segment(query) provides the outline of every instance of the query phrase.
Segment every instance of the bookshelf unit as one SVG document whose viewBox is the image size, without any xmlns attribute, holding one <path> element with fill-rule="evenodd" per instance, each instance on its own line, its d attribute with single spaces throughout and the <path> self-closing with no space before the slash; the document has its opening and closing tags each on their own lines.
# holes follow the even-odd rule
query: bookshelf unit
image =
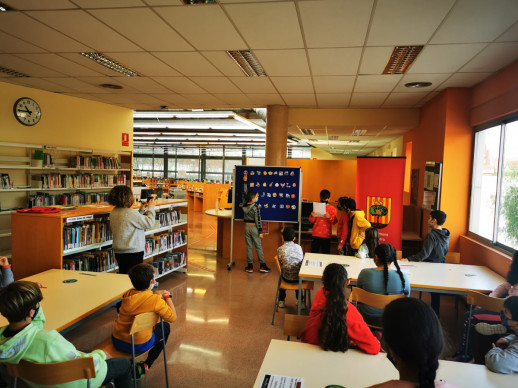
<svg viewBox="0 0 518 388">
<path fill-rule="evenodd" d="M 69 235 L 63 232 L 65 228 L 72 228 L 83 222 L 92 222 L 99 219 L 106 220 L 113 207 L 109 205 L 88 205 L 52 214 L 12 213 L 12 261 L 15 278 L 23 278 L 50 269 L 61 269 L 68 259 L 77 254 L 97 252 L 102 249 L 110 249 L 112 239 L 102 239 L 96 242 L 90 243 L 87 238 L 83 238 L 83 244 L 79 243 L 74 238 L 66 241 L 80 246 L 65 246 L 65 236 Z M 163 200 L 156 205 L 157 213 L 175 210 L 180 210 L 182 216 L 172 224 L 160 226 L 158 218 L 154 228 L 146 231 L 146 236 L 160 235 L 169 232 L 184 231 L 185 237 L 185 244 L 177 244 L 166 250 L 157 252 L 144 258 L 147 263 L 162 258 L 163 254 L 174 252 L 179 256 L 183 255 L 184 259 L 181 265 L 175 266 L 157 275 L 159 277 L 175 271 L 181 270 L 185 271 L 187 266 L 187 202 L 183 200 Z M 115 270 L 114 265 L 105 270 Z M 82 237 L 87 234 L 78 234 Z"/>
</svg>

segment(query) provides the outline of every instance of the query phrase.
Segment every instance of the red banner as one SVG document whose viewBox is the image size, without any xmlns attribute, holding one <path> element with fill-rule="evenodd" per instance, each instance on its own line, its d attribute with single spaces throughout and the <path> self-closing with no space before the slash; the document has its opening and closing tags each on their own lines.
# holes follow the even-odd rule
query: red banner
<svg viewBox="0 0 518 388">
<path fill-rule="evenodd" d="M 357 162 L 356 201 L 358 209 L 365 211 L 366 219 L 370 222 L 372 226 L 378 228 L 380 239 L 380 243 L 386 243 L 390 244 L 397 250 L 401 250 L 401 239 L 403 212 L 403 195 L 405 164 L 406 158 L 402 157 L 358 157 Z"/>
</svg>

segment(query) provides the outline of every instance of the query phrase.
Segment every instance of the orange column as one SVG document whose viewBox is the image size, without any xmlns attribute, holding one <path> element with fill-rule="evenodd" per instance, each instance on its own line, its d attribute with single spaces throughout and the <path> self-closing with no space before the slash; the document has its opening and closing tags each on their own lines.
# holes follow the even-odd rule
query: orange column
<svg viewBox="0 0 518 388">
<path fill-rule="evenodd" d="M 288 123 L 288 107 L 280 105 L 271 105 L 267 107 L 267 124 L 266 137 L 265 160 L 265 166 L 286 166 Z"/>
</svg>

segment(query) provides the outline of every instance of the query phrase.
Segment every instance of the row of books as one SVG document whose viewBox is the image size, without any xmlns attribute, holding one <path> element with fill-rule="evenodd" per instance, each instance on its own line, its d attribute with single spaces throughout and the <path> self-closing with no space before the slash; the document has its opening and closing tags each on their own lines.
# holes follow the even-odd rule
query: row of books
<svg viewBox="0 0 518 388">
<path fill-rule="evenodd" d="M 44 153 L 43 156 L 43 166 L 46 167 L 52 167 L 54 166 L 53 157 L 52 155 L 48 153 Z"/>
<path fill-rule="evenodd" d="M 162 233 L 154 236 L 146 237 L 145 248 L 145 256 L 150 256 L 164 251 L 170 249 L 177 247 L 186 243 L 186 236 L 184 231 L 172 231 L 170 232 Z"/>
<path fill-rule="evenodd" d="M 63 227 L 63 249 L 66 250 L 77 248 L 93 244 L 100 243 L 112 240 L 113 236 L 109 224 L 109 220 L 106 218 L 98 218 L 91 221 L 85 221 L 69 225 L 68 224 Z"/>
<path fill-rule="evenodd" d="M 63 259 L 63 269 L 70 270 L 84 271 L 101 272 L 109 271 L 115 269 L 116 265 L 115 257 L 112 249 L 105 249 L 101 250 L 95 251 L 80 254 L 70 258 Z"/>
<path fill-rule="evenodd" d="M 32 187 L 44 189 L 69 188 L 84 188 L 107 187 L 118 185 L 126 185 L 126 179 L 125 175 L 86 174 L 71 175 L 67 174 L 43 174 L 41 175 L 34 175 L 32 178 Z"/>
<path fill-rule="evenodd" d="M 70 166 L 73 168 L 98 169 L 120 169 L 121 167 L 120 162 L 117 157 L 93 156 L 77 156 L 70 158 Z"/>
<path fill-rule="evenodd" d="M 177 224 L 181 222 L 181 211 L 178 209 L 172 209 L 168 210 L 160 210 L 160 211 L 156 213 L 156 218 L 159 222 L 159 226 L 162 227 Z"/>
<path fill-rule="evenodd" d="M 108 193 L 90 193 L 78 192 L 76 193 L 54 194 L 44 193 L 37 193 L 28 197 L 28 207 L 46 206 L 65 205 L 70 205 L 74 206 L 94 204 L 108 201 Z"/>
<path fill-rule="evenodd" d="M 186 261 L 186 252 L 177 252 L 168 254 L 163 257 L 155 259 L 149 262 L 155 269 L 155 275 L 157 276 L 170 271 L 181 266 L 185 265 Z"/>
<path fill-rule="evenodd" d="M 13 183 L 10 179 L 9 174 L 3 173 L 1 174 L 0 175 L 1 185 L 1 189 L 12 189 L 13 187 Z"/>
</svg>

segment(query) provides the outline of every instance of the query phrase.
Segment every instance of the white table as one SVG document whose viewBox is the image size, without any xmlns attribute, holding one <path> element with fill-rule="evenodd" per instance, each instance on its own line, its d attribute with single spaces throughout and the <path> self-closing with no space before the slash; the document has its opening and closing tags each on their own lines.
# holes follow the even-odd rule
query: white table
<svg viewBox="0 0 518 388">
<path fill-rule="evenodd" d="M 504 283 L 505 279 L 485 266 L 440 263 L 418 262 L 399 262 L 401 269 L 407 276 L 413 291 L 440 292 L 449 294 L 464 295 L 470 290 L 487 293 L 495 289 L 499 284 Z M 347 272 L 352 284 L 356 283 L 358 276 L 362 269 L 376 267 L 372 259 L 360 259 L 349 256 L 331 255 L 311 253 L 306 253 L 299 274 L 299 299 L 302 281 L 321 281 L 323 272 L 326 266 L 331 263 L 346 265 Z M 311 266 L 310 262 L 321 264 L 317 267 Z M 299 300 L 299 315 L 301 305 Z"/>
<path fill-rule="evenodd" d="M 41 289 L 43 296 L 42 306 L 46 319 L 44 329 L 62 331 L 78 323 L 92 314 L 111 304 L 120 298 L 123 293 L 132 288 L 131 282 L 128 276 L 120 274 L 52 269 L 23 279 L 21 279 L 41 283 L 45 288 Z M 0 314 L 0 327 L 7 325 L 7 320 Z M 63 283 L 63 280 L 75 279 L 78 281 L 71 283 Z"/>
<path fill-rule="evenodd" d="M 399 378 L 398 372 L 384 354 L 370 355 L 355 349 L 349 349 L 346 353 L 326 351 L 322 350 L 319 346 L 290 341 L 272 340 L 270 344 L 254 384 L 254 388 L 260 388 L 265 374 L 269 374 L 304 378 L 303 388 L 322 388 L 328 385 L 336 384 L 349 388 L 363 388 L 389 380 Z M 460 388 L 508 388 L 516 388 L 518 376 L 497 374 L 490 371 L 483 365 L 468 364 L 441 360 L 436 379 L 443 380 Z"/>
</svg>

